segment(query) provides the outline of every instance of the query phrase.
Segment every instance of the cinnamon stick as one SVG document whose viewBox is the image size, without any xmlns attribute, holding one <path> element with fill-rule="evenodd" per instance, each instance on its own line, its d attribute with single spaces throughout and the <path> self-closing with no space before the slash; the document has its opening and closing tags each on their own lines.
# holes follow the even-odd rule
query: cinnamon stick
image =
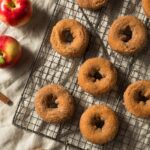
<svg viewBox="0 0 150 150">
<path fill-rule="evenodd" d="M 8 104 L 12 103 L 9 98 L 2 93 L 0 91 L 0 101 L 2 101 L 4 103 L 10 105 Z"/>
</svg>

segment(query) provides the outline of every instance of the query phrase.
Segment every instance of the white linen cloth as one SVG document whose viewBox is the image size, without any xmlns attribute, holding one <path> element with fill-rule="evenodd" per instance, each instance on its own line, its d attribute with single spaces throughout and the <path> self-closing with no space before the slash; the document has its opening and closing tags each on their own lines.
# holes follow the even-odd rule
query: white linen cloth
<svg viewBox="0 0 150 150">
<path fill-rule="evenodd" d="M 64 149 L 64 146 L 52 140 L 45 138 L 39 136 L 33 133 L 28 132 L 18 128 L 12 125 L 12 120 L 19 101 L 26 81 L 30 70 L 30 67 L 39 49 L 49 20 L 53 9 L 55 0 L 32 0 L 33 10 L 33 15 L 31 21 L 26 25 L 22 27 L 18 28 L 9 27 L 2 23 L 0 23 L 0 34 L 4 34 L 9 35 L 15 38 L 20 42 L 23 47 L 23 55 L 20 63 L 16 66 L 12 68 L 6 69 L 0 69 L 0 91 L 7 95 L 13 102 L 13 106 L 8 106 L 0 102 L 0 150 L 32 150 L 41 147 L 44 149 L 53 150 L 59 150 Z"/>
</svg>

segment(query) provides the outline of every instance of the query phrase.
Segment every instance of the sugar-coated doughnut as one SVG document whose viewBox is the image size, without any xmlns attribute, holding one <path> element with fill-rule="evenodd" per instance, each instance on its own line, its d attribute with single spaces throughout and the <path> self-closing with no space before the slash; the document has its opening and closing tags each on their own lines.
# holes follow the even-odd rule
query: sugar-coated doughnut
<svg viewBox="0 0 150 150">
<path fill-rule="evenodd" d="M 81 133 L 85 139 L 86 139 L 91 142 L 95 144 L 103 144 L 107 143 L 112 140 L 113 140 L 116 135 L 118 131 L 119 125 L 118 118 L 114 111 L 110 108 L 108 106 L 102 105 L 94 105 L 90 107 L 82 114 L 80 121 L 80 129 Z"/>
<path fill-rule="evenodd" d="M 106 4 L 108 0 L 76 0 L 77 4 L 82 8 L 96 10 L 100 8 Z"/>
<path fill-rule="evenodd" d="M 102 94 L 107 92 L 111 89 L 116 85 L 117 77 L 117 72 L 115 68 L 114 67 L 111 62 L 105 59 L 100 57 L 95 57 L 97 58 L 92 58 L 87 60 L 81 67 L 79 71 L 78 78 L 78 82 L 82 89 L 87 92 L 95 96 L 99 96 Z"/>
<path fill-rule="evenodd" d="M 150 81 L 142 80 L 131 84 L 132 85 L 129 85 L 124 94 L 124 104 L 127 110 L 131 113 L 138 117 L 142 117 L 147 118 L 145 117 L 150 117 Z"/>
<path fill-rule="evenodd" d="M 69 92 L 62 87 L 62 86 L 55 84 L 50 84 L 52 85 L 48 85 L 42 88 L 36 93 L 35 102 L 35 109 L 37 113 L 44 121 L 52 123 L 59 123 L 67 120 L 71 118 L 74 112 L 74 104 L 72 96 L 68 93 Z M 58 106 L 53 106 L 56 105 Z"/>
<path fill-rule="evenodd" d="M 148 33 L 146 28 L 144 24 L 137 18 L 133 16 L 122 16 L 115 20 L 110 28 L 108 36 L 108 42 L 111 48 L 117 52 L 124 54 L 132 54 L 137 52 L 141 50 L 145 47 L 146 47 L 148 40 Z"/>
<path fill-rule="evenodd" d="M 58 52 L 61 55 L 65 57 L 78 57 L 84 54 L 85 51 L 88 45 L 89 39 L 88 31 L 87 30 L 82 24 L 77 21 L 73 19 L 64 19 L 60 21 L 53 27 L 53 29 L 50 38 L 50 42 L 52 46 L 52 48 Z"/>
<path fill-rule="evenodd" d="M 144 11 L 146 15 L 146 16 L 150 18 L 150 0 L 142 0 L 142 6 Z"/>
</svg>

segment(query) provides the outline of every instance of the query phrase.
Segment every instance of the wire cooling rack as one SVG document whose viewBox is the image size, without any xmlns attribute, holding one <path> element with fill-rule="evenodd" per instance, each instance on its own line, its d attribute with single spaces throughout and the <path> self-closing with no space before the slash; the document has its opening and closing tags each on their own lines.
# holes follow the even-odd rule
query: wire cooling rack
<svg viewBox="0 0 150 150">
<path fill-rule="evenodd" d="M 125 89 L 130 82 L 132 82 L 143 79 L 150 80 L 150 48 L 145 48 L 140 54 L 126 57 L 119 54 L 111 50 L 107 42 L 107 37 L 108 31 L 114 19 L 115 19 L 119 16 L 128 15 L 128 14 L 137 16 L 144 23 L 149 27 L 150 26 L 150 22 L 145 16 L 142 9 L 140 0 L 126 0 L 120 1 L 114 0 L 110 0 L 107 5 L 98 11 L 91 11 L 82 9 L 78 7 L 74 0 L 58 0 L 51 19 L 50 20 L 45 36 L 37 57 L 33 65 L 32 70 L 24 90 L 20 101 L 13 120 L 13 124 L 21 128 L 55 140 L 81 149 L 85 149 L 100 150 L 98 149 L 109 150 L 111 149 L 116 150 L 135 150 L 148 150 L 150 146 L 150 131 L 149 120 L 137 118 L 126 111 L 123 105 L 122 95 Z M 67 123 L 57 125 L 53 125 L 42 121 L 35 112 L 34 103 L 35 94 L 41 87 L 51 83 L 59 83 L 69 90 L 72 95 L 73 95 L 76 102 L 76 112 L 74 117 Z M 120 128 L 117 137 L 110 143 L 103 145 L 96 145 L 86 141 L 81 135 L 79 129 L 79 120 L 82 113 L 89 105 L 104 103 L 111 107 L 118 114 L 120 122 Z M 49 37 L 53 26 L 62 18 L 73 18 L 79 21 L 86 26 L 89 31 L 91 37 L 87 51 L 82 58 L 70 59 L 65 58 L 56 53 L 51 47 L 49 41 Z M 95 98 L 82 90 L 77 83 L 77 74 L 81 64 L 87 59 L 95 56 L 103 56 L 110 60 L 116 67 L 118 71 L 118 84 L 112 91 L 98 98 Z"/>
</svg>

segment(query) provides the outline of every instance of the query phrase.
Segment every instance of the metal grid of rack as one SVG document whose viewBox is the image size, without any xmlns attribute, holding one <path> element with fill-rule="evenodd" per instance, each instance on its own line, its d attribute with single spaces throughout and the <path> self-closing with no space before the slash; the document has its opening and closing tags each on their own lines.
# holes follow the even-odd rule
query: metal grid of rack
<svg viewBox="0 0 150 150">
<path fill-rule="evenodd" d="M 78 7 L 74 0 L 57 0 L 54 12 L 50 21 L 42 44 L 36 59 L 33 65 L 32 70 L 24 90 L 20 101 L 13 120 L 14 125 L 27 130 L 52 139 L 59 141 L 68 145 L 71 145 L 81 149 L 90 149 L 94 150 L 105 149 L 107 150 L 112 149 L 116 150 L 119 149 L 128 149 L 147 150 L 150 146 L 150 135 L 149 120 L 136 118 L 125 110 L 122 103 L 122 95 L 127 85 L 132 82 L 142 79 L 150 80 L 150 67 L 149 62 L 150 54 L 150 50 L 147 48 L 139 54 L 132 56 L 123 56 L 111 50 L 107 42 L 107 36 L 109 28 L 115 18 L 121 15 L 126 15 L 130 14 L 136 16 L 144 22 L 149 28 L 150 22 L 145 16 L 141 7 L 141 2 L 137 0 L 128 0 L 120 1 L 112 0 L 104 7 L 98 11 L 91 11 L 82 9 Z M 40 88 L 50 83 L 57 83 L 62 85 L 69 90 L 74 97 L 77 106 L 75 116 L 69 122 L 58 125 L 53 125 L 42 121 L 35 112 L 34 105 L 34 100 L 35 94 Z M 81 135 L 79 129 L 79 119 L 84 110 L 89 106 L 93 104 L 98 104 L 100 103 L 104 103 L 108 105 L 117 112 L 120 122 L 120 128 L 117 137 L 110 143 L 103 145 L 96 145 L 86 141 Z M 77 20 L 87 27 L 91 36 L 88 50 L 82 58 L 70 59 L 65 58 L 56 53 L 50 46 L 49 39 L 52 27 L 62 18 L 72 18 Z M 77 74 L 81 64 L 87 59 L 95 56 L 103 56 L 110 60 L 116 67 L 118 71 L 118 85 L 110 92 L 98 98 L 95 98 L 82 90 L 77 83 Z"/>
</svg>

